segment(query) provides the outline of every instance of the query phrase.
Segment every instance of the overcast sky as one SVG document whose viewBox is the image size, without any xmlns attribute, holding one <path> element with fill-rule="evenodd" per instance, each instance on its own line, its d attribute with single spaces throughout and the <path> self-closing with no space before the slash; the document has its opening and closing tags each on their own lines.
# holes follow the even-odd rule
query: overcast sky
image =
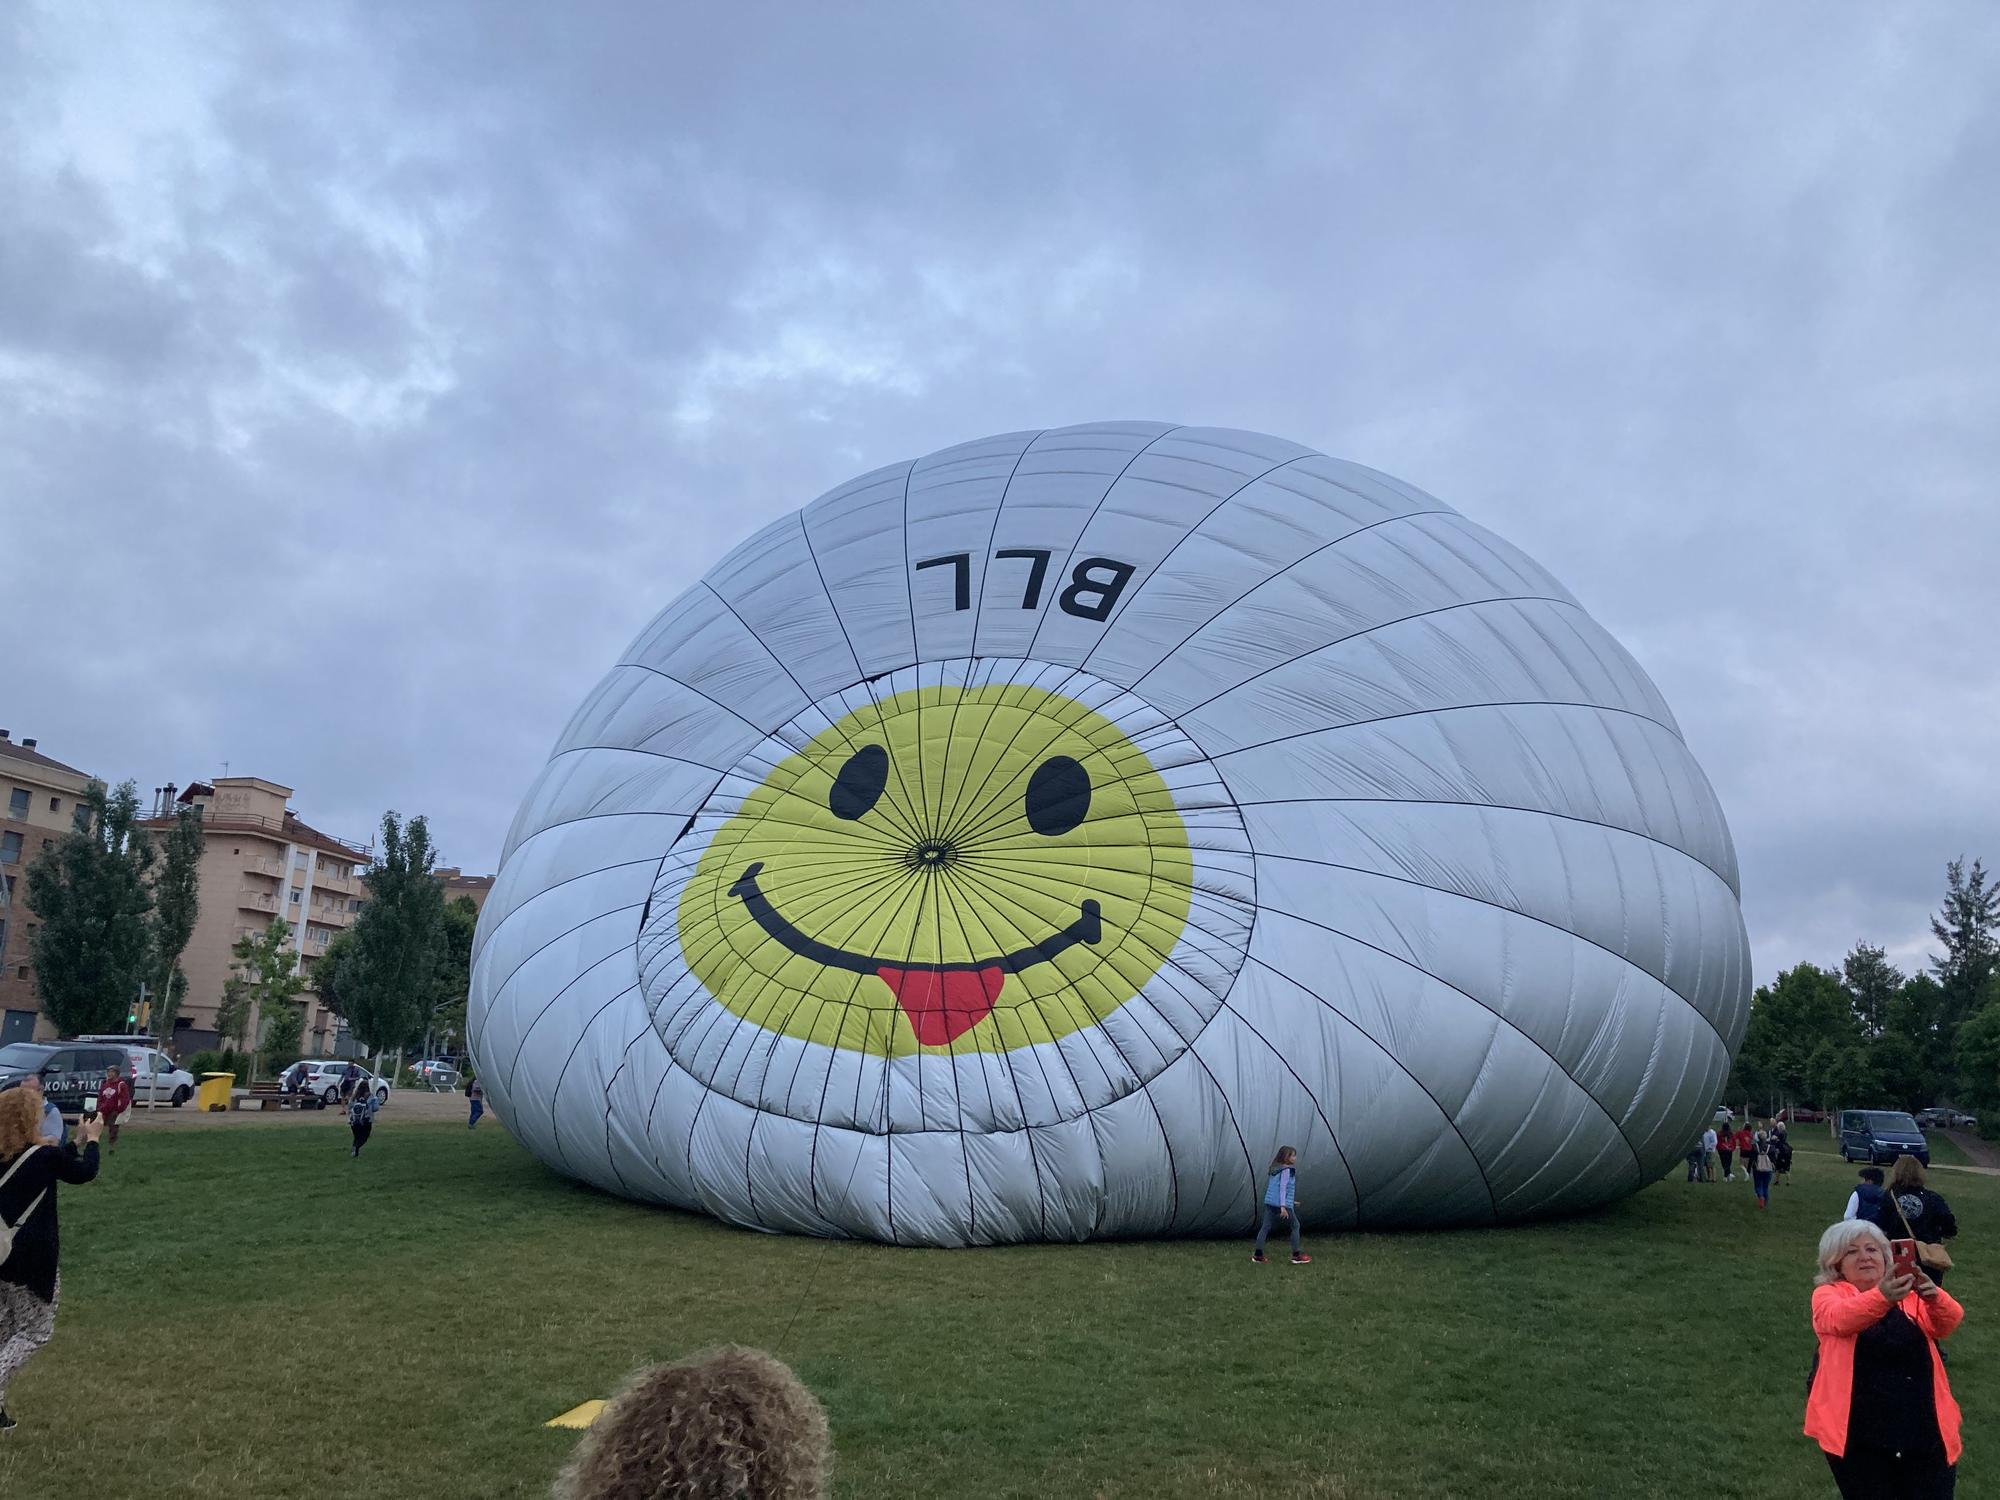
<svg viewBox="0 0 2000 1500">
<path fill-rule="evenodd" d="M 2000 677 L 1993 668 L 2000 552 L 2000 8 L 1989 4 L 1086 6 L 552 4 L 0 6 L 0 543 L 6 563 L 0 723 L 65 762 L 146 788 L 234 771 L 291 784 L 302 817 L 363 839 L 385 807 L 428 814 L 447 861 L 490 871 L 512 811 L 569 712 L 640 625 L 746 532 L 862 470 L 997 431 L 1127 417 L 1253 427 L 1388 471 L 1434 493 L 1546 563 L 1651 671 L 1717 788 L 1735 833 L 1759 980 L 1870 938 L 1919 963 L 1949 857 L 2000 853 Z"/>
</svg>

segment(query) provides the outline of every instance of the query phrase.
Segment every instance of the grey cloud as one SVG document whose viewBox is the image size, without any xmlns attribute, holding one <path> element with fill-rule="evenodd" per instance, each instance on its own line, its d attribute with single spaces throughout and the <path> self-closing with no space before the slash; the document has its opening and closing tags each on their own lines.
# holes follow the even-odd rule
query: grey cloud
<svg viewBox="0 0 2000 1500">
<path fill-rule="evenodd" d="M 1429 7 L 1406 13 L 1219 13 L 1198 7 L 590 9 L 466 4 L 315 11 L 176 9 L 152 29 L 68 6 L 16 11 L 0 48 L 0 200 L 22 210 L 0 235 L 0 512 L 31 569 L 15 584 L 23 617 L 65 622 L 59 645 L 5 685 L 11 715 L 60 757 L 149 784 L 232 767 L 290 779 L 309 818 L 360 835 L 384 806 L 432 813 L 450 859 L 490 867 L 515 800 L 581 691 L 653 611 L 751 528 L 865 468 L 987 432 L 1116 415 L 1232 423 L 1290 436 L 1424 485 L 1541 558 L 1632 648 L 1665 690 L 1737 829 L 1759 975 L 1860 938 L 1917 944 L 1947 857 L 2000 848 L 2000 720 L 1980 617 L 2000 539 L 1986 491 L 2000 460 L 1993 240 L 2000 24 L 1984 7 Z M 97 101 L 149 51 L 171 54 L 178 95 Z"/>
</svg>

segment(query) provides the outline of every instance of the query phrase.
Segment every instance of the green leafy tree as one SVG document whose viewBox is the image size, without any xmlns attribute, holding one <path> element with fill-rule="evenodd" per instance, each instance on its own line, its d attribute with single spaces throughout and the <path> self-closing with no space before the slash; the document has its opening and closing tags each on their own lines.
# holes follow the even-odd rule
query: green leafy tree
<svg viewBox="0 0 2000 1500">
<path fill-rule="evenodd" d="M 183 807 L 160 842 L 161 852 L 152 889 L 153 909 L 149 932 L 153 998 L 150 1031 L 162 1041 L 169 1040 L 185 989 L 185 977 L 177 967 L 192 935 L 199 913 L 199 874 L 204 845 L 200 806 Z"/>
<path fill-rule="evenodd" d="M 1862 1033 L 1848 992 L 1834 974 L 1804 962 L 1780 974 L 1771 986 L 1759 988 L 1753 996 L 1751 1011 L 1730 1087 L 1757 1102 L 1796 1101 L 1823 1105 L 1832 1102 L 1823 1092 L 1834 1078 L 1844 1080 L 1853 1070 L 1866 1071 Z"/>
<path fill-rule="evenodd" d="M 26 871 L 26 899 L 40 922 L 30 947 L 43 1011 L 65 1035 L 120 1030 L 149 970 L 150 948 L 147 916 L 152 903 L 147 877 L 155 855 L 151 842 L 139 828 L 137 785 L 128 780 L 109 793 L 102 782 L 91 781 L 84 796 L 89 821 L 56 841 Z"/>
<path fill-rule="evenodd" d="M 1980 1115 L 1982 1133 L 2000 1138 L 2000 973 L 1989 979 L 1977 1009 L 1959 1028 L 1955 1038 L 1955 1061 L 1960 1081 L 1961 1102 L 1969 1105 Z"/>
<path fill-rule="evenodd" d="M 1932 970 L 1944 995 L 1942 1023 L 1948 1035 L 1978 1008 L 1979 1000 L 2000 959 L 2000 884 L 1989 888 L 1981 861 L 1975 860 L 1968 875 L 1962 858 L 1947 864 L 1947 892 L 1943 907 L 1931 924 L 1933 934 L 1944 947 L 1944 953 L 1931 955 Z"/>
<path fill-rule="evenodd" d="M 445 905 L 443 912 L 445 951 L 436 1005 L 429 1023 L 429 1031 L 441 1046 L 452 1038 L 462 1041 L 465 1035 L 473 943 L 478 919 L 478 906 L 468 897 L 460 896 Z"/>
<path fill-rule="evenodd" d="M 292 926 L 282 919 L 273 919 L 263 931 L 240 937 L 231 950 L 238 972 L 225 986 L 224 1010 L 228 1010 L 231 1026 L 225 1036 L 254 1038 L 257 1055 L 267 1061 L 295 1058 L 303 1028 L 303 1003 L 296 998 L 306 987 L 306 976 L 299 972 L 298 956 L 292 945 Z M 222 1014 L 218 1014 L 218 1031 L 223 1031 Z"/>
<path fill-rule="evenodd" d="M 1843 961 L 1841 979 L 1850 997 L 1856 1018 L 1864 1034 L 1870 1037 L 1881 1036 L 1887 1024 L 1889 1010 L 1904 982 L 1903 974 L 1889 963 L 1884 949 L 1864 942 L 1856 944 Z"/>
<path fill-rule="evenodd" d="M 1908 977 L 1886 1010 L 1884 1033 L 1907 1039 L 1915 1051 L 1919 1060 L 1920 1086 L 1917 1091 L 1924 1104 L 1936 1103 L 1950 1095 L 1955 1069 L 1949 1035 L 1943 1025 L 1945 999 L 1941 986 L 1927 973 Z"/>
<path fill-rule="evenodd" d="M 364 878 L 371 895 L 352 930 L 353 948 L 342 955 L 329 977 L 353 1034 L 378 1054 L 417 1045 L 437 1008 L 448 957 L 443 894 L 432 873 L 435 857 L 425 818 L 417 816 L 404 827 L 393 810 L 383 816 L 380 859 Z"/>
</svg>

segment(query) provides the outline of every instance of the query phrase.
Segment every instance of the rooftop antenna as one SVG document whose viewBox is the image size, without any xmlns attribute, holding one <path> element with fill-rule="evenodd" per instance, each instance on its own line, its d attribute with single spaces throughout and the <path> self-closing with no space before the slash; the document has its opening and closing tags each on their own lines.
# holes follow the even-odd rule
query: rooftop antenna
<svg viewBox="0 0 2000 1500">
<path fill-rule="evenodd" d="M 230 762 L 226 760 L 222 762 L 223 768 L 223 776 L 228 778 L 229 772 Z"/>
</svg>

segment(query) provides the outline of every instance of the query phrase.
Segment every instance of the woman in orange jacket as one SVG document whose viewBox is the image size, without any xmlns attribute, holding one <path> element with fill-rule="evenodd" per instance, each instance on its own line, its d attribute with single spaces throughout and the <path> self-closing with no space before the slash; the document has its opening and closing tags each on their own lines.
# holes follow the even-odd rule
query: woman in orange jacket
<svg viewBox="0 0 2000 1500">
<path fill-rule="evenodd" d="M 1960 1417 L 1936 1344 L 1962 1322 L 1963 1307 L 1921 1272 L 1893 1275 L 1889 1240 L 1878 1227 L 1860 1219 L 1834 1224 L 1821 1236 L 1810 1318 L 1819 1343 L 1806 1408 L 1804 1430 L 1825 1452 L 1841 1496 L 1950 1500 L 1961 1450 Z"/>
</svg>

